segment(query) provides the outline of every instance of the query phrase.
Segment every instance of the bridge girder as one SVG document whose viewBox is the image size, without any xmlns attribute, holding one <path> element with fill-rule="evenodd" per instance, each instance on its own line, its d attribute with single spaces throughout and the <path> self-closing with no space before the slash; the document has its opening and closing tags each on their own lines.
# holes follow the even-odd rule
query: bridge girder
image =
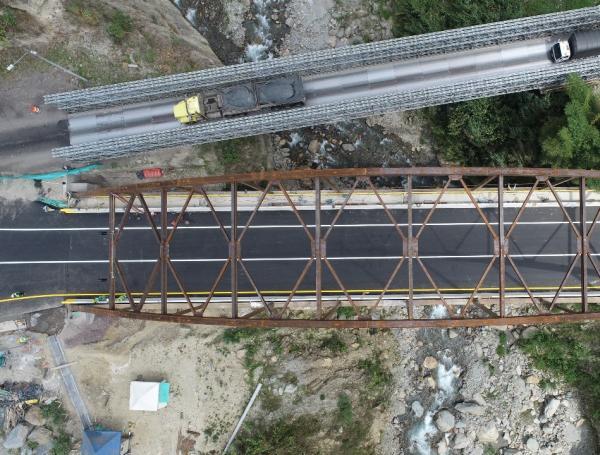
<svg viewBox="0 0 600 455">
<path fill-rule="evenodd" d="M 299 170 L 287 172 L 266 172 L 154 182 L 98 191 L 89 195 L 109 195 L 109 286 L 106 305 L 76 305 L 78 310 L 113 316 L 156 321 L 248 327 L 318 327 L 341 328 L 441 327 L 551 323 L 600 319 L 596 286 L 590 287 L 588 271 L 600 275 L 600 269 L 591 244 L 592 235 L 600 219 L 600 207 L 590 221 L 587 217 L 587 179 L 600 179 L 600 171 L 552 169 L 443 167 L 439 168 L 408 168 Z M 466 296 L 456 290 L 440 288 L 419 252 L 419 240 L 451 187 L 460 188 L 487 230 L 493 251 L 480 277 L 474 280 Z M 375 199 L 389 221 L 403 252 L 382 288 L 360 295 L 353 293 L 327 254 L 327 243 L 339 219 L 349 208 L 358 209 L 365 203 L 352 197 L 361 186 Z M 257 215 L 263 210 L 266 198 L 275 192 L 285 202 L 305 233 L 310 254 L 290 291 L 283 296 L 262 290 L 248 267 L 242 247 Z M 563 277 L 546 297 L 530 286 L 511 255 L 509 246 L 523 215 L 542 188 L 552 196 L 577 245 Z M 195 194 L 201 197 L 222 235 L 228 253 L 210 289 L 200 294 L 189 291 L 171 259 L 169 248 Z M 130 214 L 135 210 L 145 217 L 157 242 L 157 256 L 143 291 L 129 288 L 126 274 L 118 256 L 118 247 Z M 417 177 L 438 184 L 436 194 L 420 224 L 413 221 L 415 185 Z M 229 185 L 231 226 L 225 227 L 206 191 L 207 185 Z M 527 193 L 506 230 L 505 212 L 507 185 L 516 181 L 527 186 Z M 244 186 L 260 190 L 260 195 L 244 226 L 238 229 L 238 194 Z M 328 226 L 321 225 L 323 186 L 335 187 L 344 196 Z M 310 225 L 288 191 L 293 186 L 307 188 L 314 194 L 314 226 Z M 496 222 L 490 221 L 474 191 L 484 186 L 498 192 L 494 205 Z M 560 195 L 560 188 L 577 183 L 577 219 L 572 217 Z M 169 193 L 185 191 L 185 201 L 176 214 L 169 215 Z M 417 271 L 427 278 L 434 292 L 424 297 L 415 287 L 414 275 Z M 323 275 L 328 272 L 338 287 L 334 299 L 323 294 Z M 519 292 L 506 287 L 507 268 L 511 269 L 522 285 Z M 160 194 L 160 210 L 150 210 L 146 201 L 147 194 Z M 405 203 L 391 209 L 388 199 L 396 190 Z M 403 268 L 408 276 L 400 291 L 392 286 Z M 484 284 L 495 266 L 497 270 L 497 285 L 491 289 Z M 242 298 L 238 277 L 243 277 L 249 285 Z M 382 192 L 381 185 L 391 183 L 403 188 Z M 221 284 L 228 271 L 231 285 L 225 290 Z M 300 291 L 300 286 L 308 281 L 312 292 Z M 432 317 L 434 308 L 442 309 L 442 317 Z M 398 213 L 406 215 L 406 223 L 397 222 Z M 117 206 L 119 200 L 124 202 L 120 219 Z M 353 315 L 344 321 L 339 314 Z"/>
</svg>

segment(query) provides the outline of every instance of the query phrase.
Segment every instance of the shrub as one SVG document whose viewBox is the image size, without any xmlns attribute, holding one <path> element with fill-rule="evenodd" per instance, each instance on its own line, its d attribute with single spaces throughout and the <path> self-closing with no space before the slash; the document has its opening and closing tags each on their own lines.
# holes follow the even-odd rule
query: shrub
<svg viewBox="0 0 600 455">
<path fill-rule="evenodd" d="M 317 417 L 313 416 L 302 415 L 298 417 L 287 416 L 270 423 L 262 421 L 256 422 L 250 422 L 245 425 L 234 443 L 232 453 L 242 455 L 261 455 L 314 454 L 318 453 L 311 439 L 321 430 L 321 425 Z"/>
<path fill-rule="evenodd" d="M 223 331 L 222 338 L 223 342 L 229 344 L 238 343 L 243 340 L 251 338 L 255 336 L 260 335 L 261 331 L 260 329 L 246 328 L 228 328 Z"/>
<path fill-rule="evenodd" d="M 232 165 L 240 161 L 241 156 L 240 152 L 240 148 L 244 146 L 246 140 L 244 137 L 239 139 L 235 139 L 224 141 L 218 144 L 219 154 L 220 161 L 225 165 Z"/>
<path fill-rule="evenodd" d="M 56 400 L 48 404 L 44 404 L 40 406 L 42 414 L 47 421 L 54 426 L 59 427 L 65 423 L 67 419 L 67 414 L 61 403 Z"/>
<path fill-rule="evenodd" d="M 0 41 L 4 41 L 6 39 L 8 32 L 15 29 L 17 25 L 17 19 L 13 12 L 10 9 L 6 8 L 4 9 L 0 9 Z"/>
<path fill-rule="evenodd" d="M 69 435 L 63 431 L 60 431 L 59 435 L 54 441 L 53 447 L 51 453 L 53 455 L 69 455 L 71 451 L 72 447 L 71 439 Z"/>
<path fill-rule="evenodd" d="M 86 25 L 95 26 L 99 25 L 103 17 L 102 11 L 97 3 L 84 0 L 68 0 L 65 4 L 65 10 L 69 13 L 76 17 L 78 21 Z"/>
<path fill-rule="evenodd" d="M 598 324 L 591 324 L 587 326 L 572 324 L 565 324 L 554 327 L 550 330 L 546 329 L 542 330 L 529 339 L 520 341 L 520 345 L 524 351 L 530 355 L 536 368 L 550 372 L 570 385 L 578 389 L 583 398 L 582 402 L 590 420 L 597 430 L 600 428 L 600 333 Z"/>
<path fill-rule="evenodd" d="M 337 414 L 337 419 L 340 423 L 344 425 L 350 425 L 353 419 L 353 413 L 352 404 L 350 399 L 348 395 L 342 392 L 338 395 L 337 406 L 338 413 Z"/>
<path fill-rule="evenodd" d="M 334 354 L 338 354 L 347 351 L 347 347 L 337 331 L 335 331 L 321 341 L 321 347 L 328 350 Z"/>
<path fill-rule="evenodd" d="M 340 319 L 341 317 L 345 317 L 346 319 L 350 319 L 356 316 L 356 312 L 354 308 L 350 306 L 351 307 L 345 306 L 340 306 L 336 311 L 337 318 Z"/>
<path fill-rule="evenodd" d="M 133 22 L 132 18 L 118 9 L 113 15 L 107 28 L 108 33 L 115 43 L 121 43 L 127 34 L 133 30 Z"/>
<path fill-rule="evenodd" d="M 498 336 L 499 340 L 498 345 L 496 349 L 496 352 L 499 357 L 504 357 L 507 353 L 507 334 L 504 332 L 499 332 Z"/>
<path fill-rule="evenodd" d="M 366 379 L 366 387 L 373 407 L 385 402 L 390 393 L 393 376 L 390 371 L 383 363 L 379 354 L 378 354 L 371 358 L 363 359 L 358 362 L 358 366 L 363 372 Z"/>
</svg>

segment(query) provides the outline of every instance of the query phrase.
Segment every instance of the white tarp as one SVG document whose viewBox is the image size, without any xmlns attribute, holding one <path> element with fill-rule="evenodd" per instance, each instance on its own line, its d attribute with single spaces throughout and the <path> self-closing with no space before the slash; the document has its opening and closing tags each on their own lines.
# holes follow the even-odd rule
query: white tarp
<svg viewBox="0 0 600 455">
<path fill-rule="evenodd" d="M 132 381 L 130 384 L 130 398 L 129 409 L 133 411 L 157 411 L 159 408 L 159 398 L 160 382 L 144 382 Z"/>
</svg>

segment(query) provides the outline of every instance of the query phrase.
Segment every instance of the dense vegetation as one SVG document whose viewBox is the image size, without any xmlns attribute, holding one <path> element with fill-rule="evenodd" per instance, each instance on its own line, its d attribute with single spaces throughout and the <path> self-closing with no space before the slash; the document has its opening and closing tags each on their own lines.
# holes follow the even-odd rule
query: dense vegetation
<svg viewBox="0 0 600 455">
<path fill-rule="evenodd" d="M 0 43 L 6 39 L 8 32 L 14 30 L 17 25 L 17 21 L 16 17 L 13 12 L 9 8 L 0 8 Z"/>
<path fill-rule="evenodd" d="M 531 92 L 477 100 L 428 109 L 424 112 L 430 122 L 435 147 L 444 159 L 463 165 L 578 167 L 600 170 L 600 98 L 594 95 L 590 86 L 576 76 L 571 76 L 565 91 L 542 94 Z M 383 16 L 392 20 L 396 37 L 411 35 L 596 5 L 600 2 L 591 0 L 448 0 L 381 0 Z M 522 342 L 522 347 L 532 358 L 536 367 L 554 374 L 557 378 L 578 389 L 589 417 L 596 430 L 600 430 L 600 333 L 597 326 L 564 325 L 551 329 L 544 329 L 531 339 Z M 501 339 L 498 348 L 499 354 L 505 352 L 505 343 Z"/>
<path fill-rule="evenodd" d="M 560 92 L 543 94 L 531 92 L 477 100 L 428 109 L 426 114 L 430 121 L 434 140 L 437 149 L 446 160 L 466 165 L 519 166 L 554 166 L 598 168 L 600 164 L 597 122 L 598 102 L 585 85 L 572 78 L 568 92 L 569 97 Z M 395 36 L 404 36 L 498 21 L 521 17 L 595 5 L 600 2 L 592 0 L 482 0 L 475 2 L 468 0 L 391 0 L 385 3 L 381 14 L 393 20 Z"/>
<path fill-rule="evenodd" d="M 531 338 L 521 342 L 521 347 L 532 357 L 535 367 L 544 370 L 551 372 L 566 383 L 577 388 L 582 396 L 582 402 L 587 415 L 597 431 L 600 431 L 600 333 L 598 324 L 581 325 L 575 324 L 567 324 L 541 330 Z"/>
</svg>

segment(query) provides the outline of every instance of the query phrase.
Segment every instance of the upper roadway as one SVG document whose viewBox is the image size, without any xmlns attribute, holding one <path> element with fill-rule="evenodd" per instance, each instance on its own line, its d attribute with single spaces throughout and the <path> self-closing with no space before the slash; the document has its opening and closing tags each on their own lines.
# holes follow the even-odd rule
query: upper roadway
<svg viewBox="0 0 600 455">
<path fill-rule="evenodd" d="M 15 291 L 24 291 L 28 295 L 69 294 L 74 295 L 107 293 L 108 216 L 104 214 L 80 214 L 44 213 L 37 204 L 14 208 L 0 207 L 0 300 Z M 355 293 L 381 290 L 402 254 L 402 241 L 383 211 L 379 209 L 352 209 L 343 213 L 327 241 L 326 253 L 346 287 Z M 493 253 L 493 241 L 477 212 L 470 208 L 438 208 L 419 240 L 419 255 L 440 288 L 468 292 L 477 282 Z M 310 243 L 304 231 L 290 210 L 260 211 L 242 241 L 241 251 L 247 267 L 261 291 L 277 294 L 288 294 L 310 255 Z M 577 239 L 558 207 L 527 208 L 511 239 L 509 251 L 530 286 L 540 291 L 556 289 L 577 249 Z M 171 257 L 188 291 L 204 293 L 209 290 L 228 254 L 228 245 L 209 213 L 194 212 L 186 215 L 187 223 L 178 228 L 170 248 Z M 143 216 L 132 215 L 120 240 L 118 254 L 132 290 L 142 291 L 152 266 L 158 255 L 158 245 Z M 419 292 L 432 293 L 432 287 L 415 262 L 415 287 Z M 407 285 L 407 267 L 406 263 L 392 284 L 390 292 L 405 292 Z M 339 293 L 339 287 L 324 265 L 323 288 L 325 293 Z M 314 265 L 299 289 L 309 294 L 314 290 Z M 590 239 L 590 248 L 595 256 L 600 250 L 600 227 Z M 428 211 L 414 207 L 415 235 Z M 324 209 L 322 213 L 323 234 L 337 211 Z M 497 285 L 497 269 L 495 265 L 483 287 L 494 289 Z M 507 288 L 521 288 L 507 262 Z M 578 289 L 579 267 L 577 263 L 569 285 L 572 291 Z M 303 219 L 313 230 L 314 216 L 313 211 L 301 211 Z M 251 291 L 250 285 L 240 270 L 239 286 L 241 291 Z M 506 230 L 518 209 L 505 208 Z M 392 211 L 399 223 L 406 223 L 406 209 Z M 250 212 L 239 211 L 238 226 L 242 229 Z M 228 291 L 230 275 L 228 271 L 218 289 Z M 600 284 L 598 277 L 590 268 L 590 288 Z M 229 227 L 230 213 L 218 212 L 224 226 Z M 483 209 L 491 222 L 496 223 L 495 209 Z M 598 207 L 589 207 L 588 220 L 592 220 Z M 178 292 L 177 287 L 170 277 L 169 291 Z M 572 220 L 578 219 L 574 209 L 569 209 Z M 169 213 L 169 223 L 175 218 L 176 213 Z"/>
<path fill-rule="evenodd" d="M 302 78 L 308 106 L 338 103 L 363 97 L 396 92 L 419 90 L 438 85 L 454 84 L 462 81 L 482 79 L 491 75 L 509 74 L 553 65 L 549 58 L 550 46 L 560 38 L 553 36 L 482 48 L 377 65 L 311 76 Z M 186 128 L 173 117 L 173 106 L 180 100 L 176 98 L 164 99 L 135 105 L 76 114 L 69 117 L 69 128 L 71 145 L 177 128 Z"/>
</svg>

